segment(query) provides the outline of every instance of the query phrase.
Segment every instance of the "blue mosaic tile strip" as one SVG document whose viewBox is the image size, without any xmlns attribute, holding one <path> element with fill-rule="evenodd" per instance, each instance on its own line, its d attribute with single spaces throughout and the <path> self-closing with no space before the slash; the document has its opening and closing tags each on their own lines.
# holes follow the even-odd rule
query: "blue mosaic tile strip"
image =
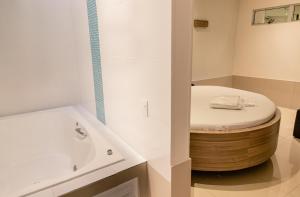
<svg viewBox="0 0 300 197">
<path fill-rule="evenodd" d="M 87 0 L 88 17 L 89 27 L 90 41 L 92 60 L 93 68 L 94 82 L 95 92 L 97 119 L 104 123 L 105 123 L 105 116 L 104 99 L 103 88 L 102 73 L 101 64 L 100 47 L 99 34 L 97 9 L 96 0 Z"/>
</svg>

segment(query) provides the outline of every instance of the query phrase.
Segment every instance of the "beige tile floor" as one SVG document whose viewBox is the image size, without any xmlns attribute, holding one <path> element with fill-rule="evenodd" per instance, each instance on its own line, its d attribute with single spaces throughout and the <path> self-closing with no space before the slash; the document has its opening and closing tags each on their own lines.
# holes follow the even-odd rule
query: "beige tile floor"
<svg viewBox="0 0 300 197">
<path fill-rule="evenodd" d="M 276 153 L 269 161 L 259 166 L 244 170 L 233 172 L 212 173 L 198 172 L 192 172 L 192 197 L 300 197 L 300 139 L 299 141 L 293 138 L 293 130 L 296 111 L 294 110 L 283 108 L 281 108 L 282 116 L 278 146 Z"/>
</svg>

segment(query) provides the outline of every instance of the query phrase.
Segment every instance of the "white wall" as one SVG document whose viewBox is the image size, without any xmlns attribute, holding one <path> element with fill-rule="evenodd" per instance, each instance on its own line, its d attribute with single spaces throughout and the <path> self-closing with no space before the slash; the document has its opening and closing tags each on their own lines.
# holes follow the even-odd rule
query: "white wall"
<svg viewBox="0 0 300 197">
<path fill-rule="evenodd" d="M 172 183 L 179 173 L 175 170 L 187 172 L 181 180 L 190 180 L 189 145 L 189 121 L 192 45 L 192 0 L 169 0 L 165 1 L 157 0 L 146 1 L 134 0 L 97 0 L 100 25 L 100 37 L 105 101 L 106 119 L 107 125 L 145 158 L 148 160 L 149 167 L 150 187 L 153 196 L 168 195 L 159 193 L 166 190 L 163 185 L 154 189 L 150 186 L 157 185 L 157 180 L 156 173 L 169 183 L 172 190 L 172 196 L 189 195 L 190 185 L 189 181 L 181 182 L 181 188 Z M 146 117 L 144 106 L 147 100 L 149 104 L 149 117 Z M 185 162 L 187 163 L 181 168 L 172 168 Z"/>
<path fill-rule="evenodd" d="M 192 0 L 169 0 L 165 1 L 157 0 L 146 1 L 134 0 L 97 0 L 100 25 L 100 36 L 106 115 L 107 125 L 144 157 L 148 160 L 149 168 L 150 188 L 153 197 L 171 194 L 173 196 L 189 196 L 190 186 L 189 133 L 189 120 L 192 48 Z M 171 191 L 167 193 L 160 193 L 168 189 L 163 184 L 158 186 L 157 182 L 165 182 L 161 179 L 168 181 Z M 146 117 L 144 107 L 147 100 L 149 104 L 149 117 Z M 179 177 L 183 181 L 178 181 L 178 174 L 185 174 Z M 176 166 L 184 164 L 182 168 L 176 168 Z M 159 187 L 153 189 L 153 184 Z M 163 177 L 158 179 L 157 175 Z"/>
<path fill-rule="evenodd" d="M 171 158 L 171 164 L 174 166 L 186 162 L 189 158 L 189 143 L 190 113 L 191 78 L 192 68 L 192 47 L 193 41 L 192 36 L 193 22 L 192 20 L 193 0 L 172 0 L 172 66 L 171 70 L 172 78 L 171 86 L 172 90 L 171 100 L 172 106 L 171 105 L 172 129 L 171 127 L 172 133 L 171 149 L 172 153 Z"/>
<path fill-rule="evenodd" d="M 107 127 L 109 127 L 120 136 L 137 151 L 148 160 L 151 166 L 158 171 L 168 180 L 170 180 L 171 112 L 171 1 L 154 0 L 150 1 L 128 0 L 97 0 L 100 25 L 100 41 L 101 49 L 106 116 Z M 149 118 L 145 117 L 144 108 L 144 104 L 147 99 L 149 102 Z"/>
<path fill-rule="evenodd" d="M 90 40 L 88 19 L 87 6 L 86 0 L 72 0 L 72 6 L 73 30 L 73 34 L 75 38 L 76 52 L 76 59 L 78 71 L 78 79 L 79 84 L 78 85 L 80 104 L 84 107 L 90 112 L 96 116 L 96 106 L 93 73 L 93 68 L 91 56 L 91 51 Z"/>
<path fill-rule="evenodd" d="M 0 88 L 1 92 L 0 103 L 0 116 L 17 113 L 37 110 L 65 105 L 70 105 L 78 102 L 78 74 L 76 66 L 76 57 L 72 24 L 72 18 L 70 6 L 71 0 L 25 0 L 17 0 L 13 1 L 9 0 L 0 0 L 0 25 L 1 29 L 0 34 Z"/>
<path fill-rule="evenodd" d="M 93 77 L 93 70 L 91 61 L 90 46 L 86 1 L 78 0 L 29 0 L 25 1 L 19 0 L 14 1 L 4 0 L 0 2 L 0 25 L 1 29 L 0 34 L 0 87 L 1 93 L 0 112 L 0 116 L 44 109 L 68 105 L 78 104 L 82 105 L 94 114 L 96 113 Z"/>
<path fill-rule="evenodd" d="M 238 26 L 236 40 L 236 50 L 234 64 L 234 70 L 233 74 L 236 75 L 256 77 L 292 81 L 300 81 L 300 57 L 299 53 L 300 49 L 300 22 L 280 23 L 282 24 L 251 26 L 253 9 L 269 7 L 296 3 L 300 3 L 300 0 L 274 0 L 270 1 L 264 0 L 241 0 L 240 4 Z"/>
<path fill-rule="evenodd" d="M 171 82 L 171 158 L 171 164 L 172 168 L 171 179 L 171 196 L 176 197 L 191 196 L 191 161 L 189 156 L 190 134 L 189 130 L 190 126 L 190 112 L 192 64 L 192 46 L 193 14 L 193 0 L 172 0 L 172 51 Z"/>
<path fill-rule="evenodd" d="M 232 75 L 233 63 L 234 49 L 236 29 L 239 0 L 194 0 L 194 19 L 205 19 L 209 21 L 209 28 L 194 28 L 193 37 L 193 72 L 192 77 L 193 81 L 228 76 Z"/>
<path fill-rule="evenodd" d="M 171 168 L 188 160 L 188 139 L 189 105 L 191 50 L 191 1 L 173 0 L 164 1 L 158 0 L 147 1 L 131 0 L 98 0 L 101 50 L 107 125 L 150 162 L 149 165 L 164 179 L 171 188 Z M 0 86 L 1 94 L 0 115 L 18 113 L 74 104 L 82 104 L 90 111 L 95 114 L 95 105 L 93 77 L 89 40 L 86 5 L 86 1 L 78 0 L 37 0 L 17 1 L 3 0 L 0 4 Z M 144 102 L 149 101 L 149 117 L 145 117 Z M 190 185 L 186 180 L 185 184 L 189 190 Z M 171 160 L 171 146 L 173 151 Z M 181 186 L 176 190 L 183 190 Z M 183 32 L 180 28 L 186 28 Z"/>
</svg>

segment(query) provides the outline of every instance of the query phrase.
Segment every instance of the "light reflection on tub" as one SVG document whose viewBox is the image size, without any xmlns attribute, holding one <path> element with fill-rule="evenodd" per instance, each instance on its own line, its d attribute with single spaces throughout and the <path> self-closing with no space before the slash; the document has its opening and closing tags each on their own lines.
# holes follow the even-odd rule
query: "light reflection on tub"
<svg viewBox="0 0 300 197">
<path fill-rule="evenodd" d="M 20 196 L 38 191 L 77 177 L 89 172 L 102 168 L 123 160 L 123 157 L 104 139 L 99 134 L 99 132 L 92 128 L 78 112 L 72 107 L 63 108 L 0 118 L 0 125 L 0 196 Z M 87 137 L 82 137 L 79 133 L 74 130 L 81 126 L 87 133 Z M 106 154 L 109 149 L 113 151 L 112 155 Z"/>
</svg>

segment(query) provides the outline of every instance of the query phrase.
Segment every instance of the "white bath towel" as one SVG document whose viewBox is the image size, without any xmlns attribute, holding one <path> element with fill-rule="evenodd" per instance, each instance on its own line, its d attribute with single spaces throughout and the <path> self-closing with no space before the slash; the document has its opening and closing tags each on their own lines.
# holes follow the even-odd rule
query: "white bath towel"
<svg viewBox="0 0 300 197">
<path fill-rule="evenodd" d="M 238 110 L 242 110 L 244 107 L 244 99 L 243 99 L 239 96 L 218 96 L 220 97 L 215 97 L 215 98 L 211 100 L 210 105 L 211 108 L 217 109 L 221 109 Z"/>
</svg>

